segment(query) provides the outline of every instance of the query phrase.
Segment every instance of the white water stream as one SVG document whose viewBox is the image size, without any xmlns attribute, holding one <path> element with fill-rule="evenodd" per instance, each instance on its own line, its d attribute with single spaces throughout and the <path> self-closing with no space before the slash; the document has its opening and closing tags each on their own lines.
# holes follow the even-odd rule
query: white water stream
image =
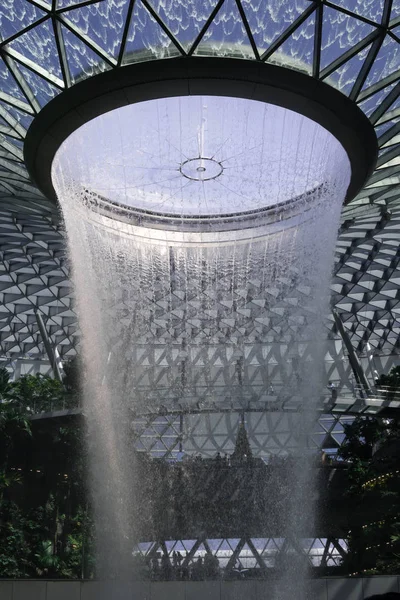
<svg viewBox="0 0 400 600">
<path fill-rule="evenodd" d="M 315 123 L 290 111 L 253 101 L 212 97 L 190 97 L 152 101 L 118 109 L 88 123 L 65 140 L 53 163 L 53 180 L 65 218 L 86 371 L 85 401 L 90 433 L 91 479 L 97 522 L 100 573 L 105 576 L 129 577 L 138 514 L 135 508 L 135 458 L 131 436 L 132 412 L 177 408 L 178 403 L 195 407 L 200 400 L 222 405 L 228 398 L 239 406 L 247 396 L 262 401 L 268 387 L 267 366 L 257 361 L 273 343 L 282 358 L 290 345 L 296 368 L 289 369 L 283 357 L 279 366 L 287 395 L 301 396 L 304 408 L 293 421 L 297 460 L 291 475 L 291 497 L 282 537 L 287 539 L 287 554 L 276 566 L 281 574 L 275 600 L 303 597 L 308 564 L 297 553 L 300 537 L 312 537 L 315 494 L 308 441 L 320 392 L 324 342 L 323 319 L 328 310 L 329 284 L 340 211 L 350 178 L 348 156 L 334 137 Z M 158 221 L 148 212 L 142 220 L 124 213 L 124 222 L 99 208 L 88 191 L 109 199 L 115 205 L 158 213 Z M 245 212 L 267 209 L 253 220 L 243 216 Z M 296 197 L 297 201 L 285 212 L 278 207 Z M 205 215 L 215 218 L 202 226 Z M 190 217 L 198 218 L 194 227 L 190 226 Z"/>
</svg>

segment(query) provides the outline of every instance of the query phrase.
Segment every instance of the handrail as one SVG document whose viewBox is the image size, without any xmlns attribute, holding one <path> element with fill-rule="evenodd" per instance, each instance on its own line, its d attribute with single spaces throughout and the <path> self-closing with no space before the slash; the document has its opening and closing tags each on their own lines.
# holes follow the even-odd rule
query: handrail
<svg viewBox="0 0 400 600">
<path fill-rule="evenodd" d="M 251 397 L 247 396 L 246 391 L 247 385 L 235 390 L 229 398 L 218 398 L 218 390 L 214 401 L 197 395 L 197 390 L 184 394 L 178 399 L 172 390 L 169 398 L 155 396 L 148 406 L 136 407 L 132 404 L 131 408 L 134 418 L 149 415 L 160 415 L 199 414 L 207 412 L 226 412 L 237 411 L 242 412 L 285 411 L 294 411 L 308 408 L 307 398 L 303 395 L 295 394 L 281 386 L 275 386 L 279 389 L 266 392 L 256 393 Z M 390 386 L 381 386 L 374 388 L 366 395 L 365 390 L 362 386 L 355 385 L 351 388 L 337 387 L 325 389 L 319 396 L 316 408 L 321 412 L 350 412 L 362 413 L 364 409 L 374 408 L 379 410 L 386 407 L 400 410 L 400 390 Z M 64 411 L 81 410 L 80 396 L 67 396 L 63 399 L 45 400 L 37 400 L 26 406 L 13 402 L 13 407 L 30 417 Z M 310 407 L 314 410 L 315 404 Z"/>
</svg>

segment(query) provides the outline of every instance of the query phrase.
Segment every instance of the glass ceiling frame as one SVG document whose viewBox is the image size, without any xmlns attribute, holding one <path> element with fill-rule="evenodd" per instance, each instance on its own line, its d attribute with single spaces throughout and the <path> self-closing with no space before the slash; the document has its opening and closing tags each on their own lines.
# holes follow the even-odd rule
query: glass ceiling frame
<svg viewBox="0 0 400 600">
<path fill-rule="evenodd" d="M 45 199 L 29 178 L 24 162 L 23 149 L 26 133 L 33 119 L 51 99 L 84 78 L 88 78 L 100 71 L 121 68 L 128 62 L 158 58 L 144 43 L 144 29 L 132 43 L 132 24 L 138 21 L 139 9 L 164 42 L 163 56 L 222 54 L 215 41 L 216 23 L 235 11 L 240 17 L 245 44 L 232 44 L 228 35 L 225 55 L 275 63 L 278 56 L 300 53 L 309 34 L 310 62 L 286 64 L 288 69 L 306 69 L 309 76 L 340 88 L 340 82 L 346 84 L 341 90 L 364 111 L 375 128 L 380 148 L 376 169 L 365 187 L 343 211 L 343 225 L 338 242 L 332 301 L 357 349 L 362 353 L 368 341 L 378 353 L 398 353 L 400 325 L 399 267 L 400 213 L 400 10 L 396 1 L 358 2 L 354 0 L 289 0 L 283 4 L 293 12 L 289 17 L 280 11 L 274 22 L 268 9 L 277 8 L 272 0 L 256 4 L 251 0 L 210 0 L 201 4 L 209 8 L 189 42 L 156 0 L 125 0 L 114 6 L 112 0 L 10 0 L 8 7 L 0 15 L 0 199 L 5 212 L 0 219 L 14 234 L 13 248 L 23 240 L 26 264 L 12 251 L 9 239 L 2 239 L 1 250 L 7 252 L 3 287 L 5 316 L 2 325 L 4 354 L 15 357 L 41 347 L 35 333 L 32 306 L 37 306 L 46 319 L 58 315 L 50 334 L 56 343 L 63 344 L 63 354 L 73 353 L 77 332 L 75 316 L 71 310 L 67 270 L 60 272 L 58 263 L 62 245 L 60 232 L 52 241 L 55 207 Z M 40 50 L 40 34 L 47 30 L 53 53 L 39 54 L 35 61 L 27 49 L 34 33 Z M 27 282 L 51 289 L 47 297 L 32 294 Z M 274 34 L 268 43 L 260 44 L 260 33 L 269 26 L 273 22 Z M 37 281 L 37 265 L 58 278 Z M 354 64 L 358 67 L 348 86 L 342 74 Z M 119 39 L 115 46 L 104 44 L 109 32 Z M 343 41 L 343 32 L 352 27 L 354 34 Z M 92 63 L 85 62 L 78 63 L 77 58 L 90 55 Z M 193 8 L 197 0 L 187 0 L 181 3 Z M 71 52 L 71 38 L 80 52 Z M 53 58 L 59 62 L 59 70 L 52 69 Z M 179 6 L 179 0 L 170 0 L 169 6 Z M 24 234 L 36 230 L 32 238 Z M 87 20 L 79 18 L 84 10 Z"/>
<path fill-rule="evenodd" d="M 352 74 L 351 85 L 340 91 L 364 108 L 379 137 L 380 145 L 386 148 L 380 152 L 377 168 L 368 185 L 389 183 L 398 172 L 399 147 L 390 147 L 390 142 L 400 131 L 400 109 L 397 105 L 400 93 L 400 12 L 392 0 L 378 0 L 370 4 L 341 0 L 294 0 L 286 3 L 272 22 L 271 11 L 277 8 L 272 0 L 256 7 L 253 0 L 211 0 L 201 3 L 202 15 L 197 1 L 171 0 L 168 14 L 159 0 L 126 0 L 115 6 L 111 0 L 88 0 L 84 2 L 64 0 L 13 0 L 10 15 L 0 15 L 2 75 L 0 83 L 0 193 L 29 198 L 40 194 L 30 181 L 23 162 L 23 142 L 30 122 L 50 99 L 78 82 L 101 71 L 123 67 L 127 63 L 158 58 L 156 46 L 150 47 L 148 30 L 158 31 L 165 56 L 224 55 L 280 64 L 294 70 L 304 70 L 312 77 L 339 88 L 333 78 L 357 59 L 357 74 Z M 179 9 L 186 20 L 190 41 L 179 29 L 173 12 Z M 48 54 L 55 53 L 57 57 L 43 59 L 44 45 L 40 48 L 40 34 L 45 34 Z M 226 23 L 240 30 L 237 41 L 226 28 Z M 302 55 L 306 42 L 314 46 L 306 61 Z M 47 86 L 48 98 L 35 92 L 35 86 Z M 265 35 L 272 35 L 270 44 L 260 44 L 260 35 Z M 57 74 L 51 64 L 58 60 L 60 65 Z M 38 42 L 38 48 L 31 50 L 33 41 Z M 198 23 L 194 24 L 193 15 L 196 10 Z M 101 31 L 108 42 L 101 43 Z M 37 52 L 39 59 L 33 60 L 33 52 Z M 293 55 L 298 63 L 289 60 Z"/>
</svg>

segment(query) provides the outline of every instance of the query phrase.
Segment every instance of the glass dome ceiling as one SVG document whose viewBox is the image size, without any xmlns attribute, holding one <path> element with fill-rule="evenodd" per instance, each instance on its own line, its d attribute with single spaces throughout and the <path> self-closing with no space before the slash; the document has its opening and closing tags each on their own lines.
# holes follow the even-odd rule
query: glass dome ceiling
<svg viewBox="0 0 400 600">
<path fill-rule="evenodd" d="M 357 102 L 375 126 L 381 149 L 377 169 L 368 184 L 370 191 L 382 195 L 398 183 L 399 166 L 400 98 L 400 4 L 389 0 L 338 0 L 334 2 L 302 0 L 203 0 L 100 0 L 81 2 L 74 0 L 7 0 L 0 12 L 0 156 L 1 166 L 0 193 L 33 195 L 37 193 L 23 165 L 23 145 L 26 132 L 35 116 L 45 104 L 68 87 L 101 71 L 122 67 L 128 63 L 184 55 L 218 55 L 279 64 L 322 80 Z"/>
<path fill-rule="evenodd" d="M 43 350 L 34 314 L 35 307 L 44 315 L 52 342 L 57 345 L 64 356 L 74 353 L 77 336 L 76 323 L 55 206 L 46 201 L 31 181 L 23 162 L 23 146 L 26 133 L 35 116 L 51 99 L 79 81 L 102 71 L 122 67 L 129 63 L 188 54 L 228 56 L 280 64 L 302 71 L 335 87 L 358 104 L 374 125 L 381 147 L 376 171 L 358 197 L 343 209 L 343 223 L 337 246 L 335 275 L 332 284 L 332 304 L 340 314 L 355 348 L 362 352 L 367 342 L 380 353 L 399 353 L 400 315 L 400 177 L 400 3 L 396 0 L 317 0 L 89 0 L 4 0 L 0 9 L 0 226 L 2 234 L 0 245 L 0 348 L 4 356 L 15 358 L 32 353 L 41 357 Z"/>
</svg>

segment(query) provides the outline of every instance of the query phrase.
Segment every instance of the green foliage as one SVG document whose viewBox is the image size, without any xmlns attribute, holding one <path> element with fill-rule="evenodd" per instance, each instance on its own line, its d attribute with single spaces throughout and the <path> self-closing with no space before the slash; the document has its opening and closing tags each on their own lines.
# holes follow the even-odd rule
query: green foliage
<svg viewBox="0 0 400 600">
<path fill-rule="evenodd" d="M 58 409 L 62 407 L 65 394 L 65 391 L 61 382 L 48 376 L 37 374 L 35 375 L 27 375 L 23 376 L 13 384 L 13 401 L 17 403 L 20 407 L 32 412 L 47 412 Z"/>
<path fill-rule="evenodd" d="M 12 388 L 12 384 L 10 378 L 10 374 L 5 367 L 0 367 L 0 402 L 6 402 L 10 400 Z"/>
<path fill-rule="evenodd" d="M 387 387 L 391 388 L 391 395 L 393 395 L 400 390 L 400 365 L 392 368 L 388 374 L 382 374 L 379 378 L 376 383 L 377 387 Z"/>
<path fill-rule="evenodd" d="M 22 510 L 14 503 L 10 502 L 3 502 L 1 509 L 0 522 L 0 573 L 1 577 L 17 578 L 35 575 L 34 556 L 34 548 L 39 539 L 41 526 L 40 520 L 36 514 L 32 513 L 24 514 Z"/>
<path fill-rule="evenodd" d="M 30 435 L 31 431 L 30 424 L 27 417 L 14 402 L 0 404 L 0 432 L 3 442 L 6 441 L 6 443 L 11 444 L 18 432 L 23 432 Z"/>
<path fill-rule="evenodd" d="M 64 387 L 68 394 L 79 394 L 81 385 L 81 380 L 82 366 L 80 357 L 77 355 L 65 363 L 64 362 L 63 368 L 64 372 L 63 383 Z"/>
<path fill-rule="evenodd" d="M 345 441 L 339 449 L 338 454 L 342 459 L 350 461 L 355 464 L 361 462 L 369 461 L 371 459 L 374 445 L 385 435 L 386 427 L 381 421 L 373 417 L 358 417 L 350 424 L 344 424 Z"/>
<path fill-rule="evenodd" d="M 50 540 L 41 540 L 36 551 L 34 555 L 35 565 L 38 575 L 53 576 L 58 570 L 60 566 L 60 557 L 55 554 L 54 543 Z"/>
<path fill-rule="evenodd" d="M 0 493 L 5 490 L 17 484 L 22 484 L 22 478 L 20 472 L 11 472 L 7 473 L 4 469 L 0 473 Z"/>
<path fill-rule="evenodd" d="M 76 514 L 71 520 L 71 531 L 66 537 L 66 543 L 62 546 L 56 536 L 52 536 L 53 525 L 51 515 L 53 507 L 49 506 L 42 509 L 24 511 L 13 502 L 6 502 L 2 505 L 0 521 L 0 577 L 14 578 L 29 577 L 42 577 L 78 579 L 85 575 L 89 576 L 93 571 L 93 559 L 88 557 L 88 552 L 92 553 L 92 541 L 90 531 L 91 524 L 88 519 L 88 515 L 79 507 Z"/>
<path fill-rule="evenodd" d="M 23 413 L 12 402 L 0 403 L 0 507 L 4 496 L 4 490 L 11 485 L 12 480 L 15 484 L 16 478 L 16 473 L 12 474 L 9 469 L 10 456 L 11 456 L 15 447 L 23 437 L 31 436 L 31 429 L 29 421 Z"/>
<path fill-rule="evenodd" d="M 76 578 L 92 576 L 94 570 L 92 524 L 85 494 L 85 456 L 82 450 L 82 429 L 76 419 L 64 420 L 61 426 L 57 421 L 45 421 L 46 425 L 30 420 L 32 413 L 45 412 L 75 406 L 79 402 L 78 389 L 71 374 L 64 384 L 50 377 L 41 375 L 25 375 L 13 383 L 7 369 L 0 369 L 0 577 L 49 577 Z M 77 378 L 77 370 L 73 366 L 73 370 Z"/>
<path fill-rule="evenodd" d="M 80 363 L 78 358 L 73 358 L 64 365 L 65 374 L 63 383 L 47 375 L 38 374 L 32 375 L 25 375 L 21 377 L 16 381 L 12 382 L 8 371 L 3 367 L 0 368 L 0 403 L 9 403 L 14 407 L 28 414 L 32 413 L 47 412 L 68 408 L 73 408 L 79 405 L 79 383 Z"/>
<path fill-rule="evenodd" d="M 21 377 L 16 381 L 12 382 L 8 371 L 3 366 L 0 370 L 0 403 L 7 404 L 11 404 L 13 408 L 18 408 L 27 413 L 36 412 L 46 412 L 62 408 L 69 402 L 69 395 L 61 382 L 46 375 L 39 374 L 33 375 L 25 375 Z M 78 402 L 75 397 L 74 402 Z"/>
<path fill-rule="evenodd" d="M 349 551 L 343 565 L 350 573 L 375 574 L 397 574 L 400 570 L 400 455 L 392 450 L 400 440 L 400 425 L 396 420 L 373 417 L 358 417 L 349 425 L 344 425 L 346 440 L 337 454 L 347 462 L 349 483 L 346 501 L 348 508 L 349 525 L 348 540 Z M 400 367 L 396 367 L 386 376 L 380 377 L 379 384 L 391 386 L 393 395 L 400 384 Z"/>
</svg>

